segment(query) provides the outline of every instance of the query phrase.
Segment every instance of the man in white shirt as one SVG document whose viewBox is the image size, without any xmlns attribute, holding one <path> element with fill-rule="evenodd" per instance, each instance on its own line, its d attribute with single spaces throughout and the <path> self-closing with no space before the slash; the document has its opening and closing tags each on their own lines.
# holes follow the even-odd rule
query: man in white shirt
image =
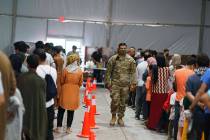
<svg viewBox="0 0 210 140">
<path fill-rule="evenodd" d="M 52 55 L 46 52 L 46 63 L 51 66 L 55 68 L 55 63 L 53 58 Z"/>
<path fill-rule="evenodd" d="M 138 64 L 136 69 L 137 81 L 136 95 L 136 99 L 135 101 L 136 107 L 135 118 L 138 120 L 140 120 L 140 115 L 143 104 L 146 100 L 145 97 L 146 99 L 146 92 L 145 83 L 143 79 L 143 75 L 147 69 L 148 64 L 147 62 L 147 58 L 149 57 L 147 53 L 146 56 L 144 52 L 141 52 L 141 56 L 142 58 L 143 56 L 144 60 Z M 144 118 L 145 119 L 146 119 L 144 115 L 143 114 Z"/>
<path fill-rule="evenodd" d="M 56 85 L 57 76 L 57 72 L 56 69 L 49 65 L 46 61 L 46 56 L 47 58 L 45 51 L 43 49 L 40 49 L 36 50 L 35 54 L 39 56 L 39 65 L 36 70 L 36 72 L 41 78 L 45 79 L 46 74 L 52 75 L 51 76 L 53 80 L 55 85 Z M 54 100 L 53 98 L 51 99 L 50 100 L 46 102 L 47 113 L 48 117 L 48 129 L 47 140 L 49 140 L 53 139 L 53 127 L 54 113 L 55 115 L 54 108 Z"/>
</svg>

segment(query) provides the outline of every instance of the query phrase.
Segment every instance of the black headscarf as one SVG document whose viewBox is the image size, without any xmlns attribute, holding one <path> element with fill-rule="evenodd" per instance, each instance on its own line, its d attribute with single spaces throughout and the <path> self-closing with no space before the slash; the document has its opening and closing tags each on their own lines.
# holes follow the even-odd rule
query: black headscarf
<svg viewBox="0 0 210 140">
<path fill-rule="evenodd" d="M 166 67 L 166 63 L 165 58 L 163 54 L 158 54 L 156 57 L 157 65 L 153 65 L 152 68 L 152 76 L 153 74 L 152 79 L 154 85 L 158 80 L 158 68 L 161 68 Z"/>
<path fill-rule="evenodd" d="M 23 63 L 25 59 L 25 55 L 22 53 L 18 53 L 10 55 L 10 57 L 9 58 L 12 65 L 13 69 L 15 73 L 16 79 L 18 77 L 21 72 L 21 68 Z"/>
</svg>

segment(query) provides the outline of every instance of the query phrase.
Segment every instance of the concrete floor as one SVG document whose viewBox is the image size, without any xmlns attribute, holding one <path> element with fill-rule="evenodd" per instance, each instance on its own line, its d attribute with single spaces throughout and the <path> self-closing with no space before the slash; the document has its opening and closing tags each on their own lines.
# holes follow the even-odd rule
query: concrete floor
<svg viewBox="0 0 210 140">
<path fill-rule="evenodd" d="M 96 134 L 96 140 L 148 140 L 165 140 L 167 139 L 166 135 L 159 134 L 153 131 L 146 129 L 144 125 L 141 124 L 144 122 L 135 120 L 134 116 L 134 112 L 132 109 L 128 108 L 126 110 L 125 119 L 124 117 L 125 123 L 125 127 L 118 127 L 120 126 L 111 127 L 109 126 L 109 122 L 111 117 L 109 105 L 110 101 L 109 93 L 107 90 L 103 89 L 97 89 L 96 94 L 97 110 L 101 115 L 96 116 L 96 122 L 98 127 L 99 125 L 99 129 L 95 129 L 94 131 Z M 86 110 L 82 107 L 76 111 L 75 114 L 74 120 L 72 126 L 72 133 L 68 135 L 65 132 L 66 127 L 64 127 L 64 129 L 63 133 L 59 134 L 55 134 L 55 140 L 84 140 L 84 138 L 80 138 L 76 136 L 81 130 L 82 129 L 82 125 L 84 110 Z M 67 125 L 66 124 L 66 118 L 65 116 L 63 126 Z M 55 127 L 56 125 L 56 119 L 55 121 Z"/>
</svg>

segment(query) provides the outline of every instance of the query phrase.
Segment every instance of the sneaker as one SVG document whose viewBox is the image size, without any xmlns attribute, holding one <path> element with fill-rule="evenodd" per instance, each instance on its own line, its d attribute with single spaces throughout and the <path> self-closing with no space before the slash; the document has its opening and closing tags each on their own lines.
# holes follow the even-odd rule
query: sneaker
<svg viewBox="0 0 210 140">
<path fill-rule="evenodd" d="M 56 132 L 54 133 L 61 133 L 61 127 L 58 127 L 52 131 Z"/>
<path fill-rule="evenodd" d="M 69 134 L 72 132 L 71 128 L 67 128 L 66 133 Z"/>
</svg>

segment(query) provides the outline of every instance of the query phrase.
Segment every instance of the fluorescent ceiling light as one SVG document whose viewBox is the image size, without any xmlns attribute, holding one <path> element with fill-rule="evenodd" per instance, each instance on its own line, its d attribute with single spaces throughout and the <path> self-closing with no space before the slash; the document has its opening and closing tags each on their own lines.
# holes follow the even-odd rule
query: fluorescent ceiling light
<svg viewBox="0 0 210 140">
<path fill-rule="evenodd" d="M 152 24 L 144 24 L 144 26 L 153 27 L 164 27 L 169 25 L 164 25 Z"/>
</svg>

